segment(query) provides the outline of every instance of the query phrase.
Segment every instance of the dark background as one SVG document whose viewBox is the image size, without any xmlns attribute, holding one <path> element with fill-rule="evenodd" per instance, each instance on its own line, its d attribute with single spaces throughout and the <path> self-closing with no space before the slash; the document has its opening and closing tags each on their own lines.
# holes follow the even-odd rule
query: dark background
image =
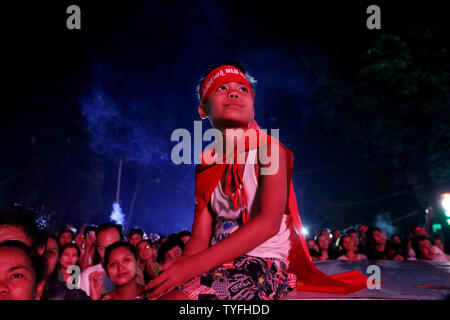
<svg viewBox="0 0 450 320">
<path fill-rule="evenodd" d="M 248 72 L 259 81 L 255 89 L 256 120 L 262 128 L 280 128 L 280 139 L 294 154 L 294 183 L 303 224 L 312 232 L 323 227 L 342 229 L 359 223 L 379 225 L 390 234 L 408 232 L 414 224 L 425 224 L 425 207 L 434 207 L 433 223 L 440 223 L 445 234 L 449 229 L 440 202 L 440 193 L 450 192 L 449 117 L 449 38 L 446 12 L 439 2 L 332 2 L 190 1 L 40 1 L 9 4 L 1 7 L 1 63 L 2 84 L 0 88 L 0 204 L 21 203 L 51 216 L 50 225 L 53 231 L 69 223 L 79 227 L 85 222 L 100 223 L 108 220 L 116 194 L 119 159 L 123 159 L 120 204 L 130 227 L 139 224 L 147 231 L 165 234 L 191 228 L 194 208 L 194 164 L 175 166 L 170 160 L 170 151 L 176 143 L 169 139 L 174 129 L 185 128 L 193 133 L 194 120 L 199 120 L 195 90 L 198 81 L 209 65 L 231 59 L 241 61 Z M 367 7 L 375 3 L 381 7 L 381 31 L 366 28 Z M 68 30 L 66 9 L 72 3 L 81 7 L 81 30 Z M 203 120 L 203 131 L 210 127 L 209 120 Z"/>
</svg>

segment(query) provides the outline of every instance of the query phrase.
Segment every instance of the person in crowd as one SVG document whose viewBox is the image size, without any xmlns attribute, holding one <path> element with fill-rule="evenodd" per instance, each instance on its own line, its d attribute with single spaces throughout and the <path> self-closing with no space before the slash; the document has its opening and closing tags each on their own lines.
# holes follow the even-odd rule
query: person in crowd
<svg viewBox="0 0 450 320">
<path fill-rule="evenodd" d="M 376 227 L 369 227 L 365 233 L 366 239 L 366 255 L 369 260 L 388 260 L 388 254 L 386 246 L 387 240 L 384 232 L 380 229 Z"/>
<path fill-rule="evenodd" d="M 391 234 L 390 241 L 391 243 L 397 245 L 401 245 L 401 240 L 399 235 L 395 234 L 393 234 L 392 236 Z"/>
<path fill-rule="evenodd" d="M 58 266 L 59 271 L 58 276 L 59 280 L 66 282 L 71 277 L 72 273 L 69 269 L 69 267 L 74 266 L 79 266 L 79 262 L 81 253 L 77 245 L 73 243 L 67 243 L 62 246 L 59 253 Z M 79 287 L 79 284 L 76 285 Z"/>
<path fill-rule="evenodd" d="M 312 261 L 314 261 L 318 260 L 319 256 L 319 246 L 318 248 L 316 241 L 313 239 L 311 238 L 306 240 L 308 248 Z"/>
<path fill-rule="evenodd" d="M 158 250 L 157 252 L 156 244 L 149 240 L 150 239 L 146 239 L 139 242 L 136 247 L 138 252 L 139 262 L 140 269 L 143 271 L 143 278 L 145 284 L 156 277 L 159 273 L 159 264 L 157 261 L 157 256 Z"/>
<path fill-rule="evenodd" d="M 164 235 L 161 235 L 158 242 L 158 250 L 162 245 L 162 244 L 168 240 L 168 237 Z"/>
<path fill-rule="evenodd" d="M 319 249 L 319 254 L 317 258 L 317 260 L 323 261 L 325 260 L 329 260 L 331 259 L 331 255 L 330 248 L 331 244 L 329 238 L 329 236 L 325 233 L 319 233 L 315 238 L 316 243 Z"/>
<path fill-rule="evenodd" d="M 416 259 L 421 260 L 436 262 L 444 262 L 449 261 L 445 255 L 437 255 L 433 245 L 427 236 L 422 235 L 418 235 L 412 238 L 412 247 L 416 255 Z"/>
<path fill-rule="evenodd" d="M 44 255 L 47 236 L 47 227 L 45 219 L 33 210 L 19 205 L 15 205 L 13 206 L 4 206 L 0 207 L 0 242 L 8 240 L 17 240 L 22 242 L 27 245 L 32 247 L 35 252 L 40 255 Z"/>
<path fill-rule="evenodd" d="M 40 300 L 43 292 L 45 283 L 44 278 L 44 266 L 42 256 L 38 255 L 35 250 L 20 241 L 14 240 L 5 240 L 0 243 L 0 300 Z"/>
<path fill-rule="evenodd" d="M 64 229 L 59 232 L 58 237 L 59 246 L 62 247 L 66 244 L 69 243 L 73 243 L 74 239 L 75 236 L 73 231 L 70 229 Z"/>
<path fill-rule="evenodd" d="M 163 243 L 158 251 L 157 258 L 157 262 L 161 265 L 160 270 L 166 269 L 176 261 L 176 260 L 180 258 L 186 245 L 184 243 L 177 234 L 173 234 L 173 236 L 169 236 L 167 241 Z"/>
<path fill-rule="evenodd" d="M 58 277 L 58 270 L 57 266 L 59 257 L 59 244 L 56 237 L 52 236 L 49 236 L 47 240 L 45 252 L 44 257 L 45 255 L 45 275 L 47 279 L 56 280 Z"/>
<path fill-rule="evenodd" d="M 187 245 L 188 241 L 190 240 L 192 235 L 191 232 L 187 230 L 183 230 L 178 233 L 178 236 L 185 245 Z"/>
<path fill-rule="evenodd" d="M 341 234 L 340 230 L 335 228 L 331 232 L 332 237 L 331 240 L 332 245 L 337 246 L 338 246 L 338 243 L 341 236 Z"/>
<path fill-rule="evenodd" d="M 411 237 L 413 242 L 416 237 L 426 237 L 430 239 L 430 237 L 426 230 L 421 226 L 420 225 L 416 225 L 412 228 L 411 233 Z M 434 251 L 434 255 L 436 256 L 437 261 L 445 261 L 447 258 L 445 253 L 440 249 L 432 244 L 432 247 Z M 417 259 L 416 256 L 416 251 L 413 247 L 411 242 L 411 246 L 409 249 L 407 253 L 408 257 L 408 260 L 413 260 Z"/>
<path fill-rule="evenodd" d="M 138 227 L 134 227 L 129 231 L 127 235 L 127 239 L 132 245 L 136 246 L 140 241 L 144 239 L 145 232 L 142 228 Z"/>
<path fill-rule="evenodd" d="M 98 228 L 96 239 L 96 250 L 100 258 L 100 263 L 94 265 L 88 268 L 82 272 L 80 286 L 81 284 L 81 289 L 85 291 L 90 296 L 90 285 L 92 282 L 96 283 L 101 280 L 102 286 L 102 294 L 112 291 L 115 287 L 114 285 L 106 274 L 104 269 L 102 265 L 104 258 L 105 251 L 108 246 L 122 239 L 122 226 L 112 222 L 111 222 L 100 225 Z"/>
<path fill-rule="evenodd" d="M 354 227 L 350 227 L 346 229 L 345 228 L 344 234 L 349 235 L 351 238 L 354 244 L 354 245 L 357 249 L 356 253 L 363 253 L 364 251 L 364 249 L 361 244 L 358 232 Z"/>
<path fill-rule="evenodd" d="M 339 256 L 341 249 L 339 246 L 337 246 L 333 240 L 333 236 L 328 229 L 329 228 L 324 228 L 318 233 L 324 235 L 326 239 L 327 239 L 329 244 L 328 249 L 328 259 L 335 259 Z M 338 229 L 333 229 L 336 230 Z"/>
<path fill-rule="evenodd" d="M 95 300 L 147 300 L 147 296 L 145 292 L 145 287 L 137 282 L 138 258 L 136 247 L 131 243 L 123 241 L 118 241 L 107 247 L 104 254 L 103 267 L 105 269 L 108 276 L 115 285 L 115 289 L 105 294 L 101 294 L 102 280 L 91 278 L 91 284 L 92 298 Z"/>
<path fill-rule="evenodd" d="M 353 261 L 362 260 L 367 260 L 367 258 L 364 254 L 358 253 L 356 253 L 357 249 L 355 245 L 354 241 L 350 235 L 344 235 L 339 238 L 338 244 L 343 248 L 342 250 L 342 254 L 336 259 L 341 260 Z"/>
<path fill-rule="evenodd" d="M 74 244 L 67 244 L 60 251 L 58 242 L 55 237 L 49 236 L 47 240 L 46 253 L 45 251 L 46 263 L 45 271 L 46 275 L 46 284 L 42 299 L 49 300 L 92 300 L 84 291 L 79 288 L 79 283 L 77 286 L 69 288 L 67 284 L 67 280 L 70 275 L 69 273 L 65 279 L 64 274 L 67 270 L 67 267 L 74 261 L 67 261 L 74 258 L 70 257 L 69 251 L 76 251 L 77 246 Z M 64 248 L 70 246 L 72 248 Z"/>
<path fill-rule="evenodd" d="M 390 237 L 391 240 L 387 242 L 386 247 L 388 255 L 387 259 L 390 260 L 403 261 L 406 259 L 406 255 L 407 256 L 400 238 L 398 235 L 394 235 Z"/>
<path fill-rule="evenodd" d="M 84 236 L 82 231 L 80 229 L 80 231 L 76 233 L 74 238 L 74 242 L 78 247 L 79 248 L 82 255 L 84 254 Z"/>
<path fill-rule="evenodd" d="M 80 267 L 82 271 L 86 270 L 87 268 L 96 264 L 95 258 L 96 250 L 96 235 L 98 227 L 97 225 L 87 225 L 83 230 L 83 236 L 84 240 L 83 249 L 80 261 Z"/>
</svg>

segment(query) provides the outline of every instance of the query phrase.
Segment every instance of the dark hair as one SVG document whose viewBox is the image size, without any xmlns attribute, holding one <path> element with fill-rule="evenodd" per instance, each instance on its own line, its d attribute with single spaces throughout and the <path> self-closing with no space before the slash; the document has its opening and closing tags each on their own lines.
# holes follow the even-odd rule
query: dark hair
<svg viewBox="0 0 450 320">
<path fill-rule="evenodd" d="M 98 230 L 98 226 L 96 225 L 89 225 L 85 227 L 83 231 L 83 235 L 86 237 L 89 233 L 89 232 L 94 231 L 96 234 Z"/>
<path fill-rule="evenodd" d="M 81 257 L 81 252 L 79 248 L 76 244 L 72 243 L 68 243 L 64 245 L 59 249 L 59 257 L 61 257 L 64 251 L 68 248 L 75 248 L 77 251 L 78 256 Z"/>
<path fill-rule="evenodd" d="M 97 236 L 102 232 L 103 232 L 112 228 L 117 230 L 120 236 L 120 239 L 123 239 L 123 234 L 122 236 L 123 229 L 122 225 L 117 224 L 113 222 L 109 222 L 100 225 L 97 230 Z"/>
<path fill-rule="evenodd" d="M 15 205 L 13 206 L 4 206 L 0 207 L 0 225 L 9 225 L 16 226 L 22 228 L 25 234 L 31 239 L 32 245 L 33 250 L 37 250 L 39 246 L 45 245 L 48 230 L 47 226 L 48 222 L 48 217 L 44 215 L 40 215 L 32 209 L 26 208 L 20 205 Z"/>
<path fill-rule="evenodd" d="M 141 238 L 143 238 L 145 233 L 143 229 L 139 227 L 134 227 L 128 232 L 127 236 L 127 240 L 128 239 L 135 234 L 137 234 L 141 236 Z"/>
<path fill-rule="evenodd" d="M 227 61 L 222 63 L 211 65 L 207 68 L 207 70 L 204 74 L 200 79 L 198 84 L 196 88 L 196 95 L 199 101 L 201 102 L 201 100 L 200 89 L 208 74 L 213 70 L 219 67 L 228 65 L 233 66 L 240 70 L 246 77 L 249 82 L 252 89 L 253 90 L 257 82 L 258 81 L 251 76 L 251 75 L 246 72 L 244 67 L 239 61 L 231 60 L 232 61 Z"/>
<path fill-rule="evenodd" d="M 43 257 L 39 255 L 30 247 L 20 241 L 14 240 L 8 240 L 0 243 L 0 248 L 15 248 L 23 251 L 30 260 L 36 276 L 36 284 L 37 284 L 44 279 L 44 264 Z"/>
<path fill-rule="evenodd" d="M 419 259 L 420 255 L 419 242 L 422 241 L 427 240 L 431 242 L 429 237 L 421 235 L 420 235 L 413 237 L 412 241 L 411 246 L 415 253 L 417 258 Z"/>
<path fill-rule="evenodd" d="M 185 246 L 185 245 L 177 235 L 178 234 L 174 234 L 174 236 L 170 236 L 166 239 L 168 240 L 162 244 L 158 251 L 157 257 L 157 261 L 159 262 L 163 262 L 164 261 L 164 257 L 167 252 L 177 246 L 181 248 L 182 252 L 184 250 Z"/>
<path fill-rule="evenodd" d="M 110 255 L 113 251 L 119 248 L 126 248 L 132 253 L 136 260 L 137 262 L 138 260 L 138 256 L 136 248 L 133 245 L 126 241 L 120 240 L 106 247 L 105 252 L 104 260 L 102 265 L 105 271 L 108 272 L 107 270 L 107 266 L 109 261 Z"/>
</svg>

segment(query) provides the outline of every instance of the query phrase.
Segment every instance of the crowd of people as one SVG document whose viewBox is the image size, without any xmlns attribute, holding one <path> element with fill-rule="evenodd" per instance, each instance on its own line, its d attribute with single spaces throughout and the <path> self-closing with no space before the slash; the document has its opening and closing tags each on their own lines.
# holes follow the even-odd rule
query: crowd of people
<svg viewBox="0 0 450 320">
<path fill-rule="evenodd" d="M 77 229 L 70 225 L 54 234 L 50 232 L 34 211 L 18 206 L 9 206 L 0 208 L 0 300 L 143 300 L 148 299 L 146 285 L 180 257 L 191 236 L 189 231 L 185 230 L 165 236 L 145 232 L 141 227 L 134 227 L 125 234 L 122 226 L 111 221 L 100 225 L 86 224 Z M 417 226 L 403 239 L 397 235 L 391 235 L 389 239 L 384 231 L 378 228 L 361 225 L 355 228 L 351 227 L 343 231 L 323 229 L 313 238 L 306 238 L 312 261 L 334 260 L 407 260 L 450 261 L 450 256 L 445 254 L 442 237 L 435 235 L 430 237 L 424 227 Z"/>
<path fill-rule="evenodd" d="M 385 231 L 377 227 L 364 225 L 350 226 L 342 231 L 338 229 L 334 229 L 330 232 L 327 228 L 320 230 L 314 238 L 307 238 L 307 243 L 310 255 L 313 261 L 340 260 L 354 261 L 357 260 L 394 260 L 398 261 L 411 260 L 421 260 L 439 262 L 450 261 L 450 255 L 445 254 L 444 244 L 445 242 L 442 233 L 429 234 L 424 227 L 418 225 L 412 228 L 411 232 L 402 236 L 393 233 L 389 238 Z"/>
</svg>

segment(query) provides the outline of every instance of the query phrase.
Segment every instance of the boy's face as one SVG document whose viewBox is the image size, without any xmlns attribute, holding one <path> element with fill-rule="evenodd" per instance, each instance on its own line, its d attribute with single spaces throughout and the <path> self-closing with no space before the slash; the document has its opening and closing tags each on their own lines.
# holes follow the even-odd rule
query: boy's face
<svg viewBox="0 0 450 320">
<path fill-rule="evenodd" d="M 118 231 L 114 228 L 109 228 L 105 230 L 104 230 L 97 235 L 97 249 L 98 253 L 100 256 L 102 261 L 103 261 L 106 247 L 114 243 L 115 242 L 120 240 L 120 235 Z"/>
<path fill-rule="evenodd" d="M 248 125 L 254 117 L 254 108 L 252 96 L 248 87 L 238 82 L 227 82 L 215 88 L 209 96 L 204 107 L 199 107 L 199 112 L 203 119 L 208 116 L 212 124 L 215 128 L 229 128 L 236 127 L 247 128 Z"/>
</svg>

